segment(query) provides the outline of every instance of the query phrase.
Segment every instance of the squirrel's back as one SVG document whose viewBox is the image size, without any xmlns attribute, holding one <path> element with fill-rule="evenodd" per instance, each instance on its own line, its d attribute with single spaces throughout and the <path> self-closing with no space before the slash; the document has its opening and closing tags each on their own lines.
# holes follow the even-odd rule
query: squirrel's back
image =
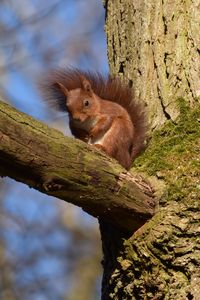
<svg viewBox="0 0 200 300">
<path fill-rule="evenodd" d="M 147 127 L 147 121 L 146 121 L 144 105 L 136 100 L 134 93 L 132 88 L 122 82 L 119 78 L 115 78 L 110 76 L 104 76 L 97 72 L 83 71 L 78 69 L 70 68 L 60 69 L 50 72 L 46 78 L 41 85 L 41 88 L 45 95 L 45 98 L 51 101 L 55 108 L 55 102 L 59 110 L 66 111 L 66 100 L 63 94 L 58 88 L 57 84 L 58 82 L 64 86 L 67 90 L 71 90 L 83 87 L 82 86 L 82 77 L 86 78 L 90 83 L 94 93 L 101 98 L 117 103 L 127 110 L 133 124 L 134 129 L 134 133 L 133 146 L 131 150 L 131 158 L 133 159 L 143 150 L 144 146 L 145 139 Z"/>
</svg>

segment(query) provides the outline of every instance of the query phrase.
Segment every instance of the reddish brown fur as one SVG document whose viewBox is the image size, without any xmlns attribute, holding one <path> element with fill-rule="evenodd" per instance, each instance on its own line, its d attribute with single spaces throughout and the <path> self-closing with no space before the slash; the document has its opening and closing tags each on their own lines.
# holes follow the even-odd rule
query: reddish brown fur
<svg viewBox="0 0 200 300">
<path fill-rule="evenodd" d="M 87 141 L 89 137 L 94 139 L 108 132 L 109 133 L 102 145 L 96 144 L 95 146 L 104 150 L 109 155 L 117 159 L 125 168 L 129 169 L 132 161 L 142 150 L 144 146 L 145 135 L 146 131 L 146 122 L 145 118 L 144 107 L 135 100 L 133 92 L 131 88 L 124 84 L 117 78 L 105 78 L 98 73 L 85 72 L 77 69 L 68 69 L 64 70 L 60 69 L 51 73 L 43 84 L 42 88 L 45 93 L 45 97 L 49 100 L 53 100 L 54 104 L 56 99 L 58 106 L 61 110 L 68 110 L 70 117 L 70 127 L 74 135 L 78 138 Z M 94 127 L 94 124 L 90 130 L 83 128 L 77 128 L 74 124 L 74 119 L 78 117 L 80 122 L 89 115 L 99 120 Z M 85 99 L 90 99 L 96 105 L 95 110 L 93 106 L 86 111 L 78 105 Z M 70 98 L 74 101 L 70 108 Z M 72 99 L 82 99 L 79 102 Z M 112 127 L 112 134 L 108 129 Z M 66 89 L 67 96 L 63 90 Z M 67 100 L 68 106 L 66 106 L 66 96 Z"/>
</svg>

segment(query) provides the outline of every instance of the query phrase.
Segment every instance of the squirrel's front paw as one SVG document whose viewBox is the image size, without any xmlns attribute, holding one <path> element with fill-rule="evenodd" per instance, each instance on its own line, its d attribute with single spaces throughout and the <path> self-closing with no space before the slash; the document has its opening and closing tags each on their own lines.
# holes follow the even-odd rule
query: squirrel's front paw
<svg viewBox="0 0 200 300">
<path fill-rule="evenodd" d="M 92 139 L 94 139 L 98 134 L 98 129 L 97 128 L 93 128 L 90 132 L 89 134 L 89 138 Z"/>
</svg>

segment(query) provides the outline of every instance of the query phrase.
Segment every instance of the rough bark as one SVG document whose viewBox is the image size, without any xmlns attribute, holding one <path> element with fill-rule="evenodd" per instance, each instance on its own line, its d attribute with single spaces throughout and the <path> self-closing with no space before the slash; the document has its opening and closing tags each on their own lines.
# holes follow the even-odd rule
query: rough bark
<svg viewBox="0 0 200 300">
<path fill-rule="evenodd" d="M 200 189 L 199 181 L 200 175 L 200 105 L 191 111 L 183 101 L 180 115 L 176 122 L 169 122 L 161 129 L 153 134 L 151 141 L 143 156 L 139 157 L 135 163 L 135 169 L 140 172 L 145 172 L 159 183 L 164 186 L 162 198 L 160 198 L 159 209 L 150 221 L 134 233 L 131 238 L 116 229 L 109 239 L 108 229 L 102 232 L 102 238 L 105 264 L 103 285 L 102 290 L 103 299 L 188 299 L 199 300 L 200 272 Z M 127 240 L 124 244 L 120 243 L 124 236 Z M 117 235 L 118 239 L 114 240 Z"/>
<path fill-rule="evenodd" d="M 110 69 L 113 74 L 120 74 L 128 79 L 133 85 L 139 98 L 145 101 L 148 106 L 148 114 L 153 128 L 164 123 L 167 119 L 171 119 L 175 120 L 178 115 L 179 111 L 177 104 L 174 100 L 179 97 L 184 97 L 192 106 L 200 93 L 200 78 L 199 74 L 200 66 L 199 52 L 200 42 L 199 29 L 200 23 L 199 4 L 199 0 L 187 1 L 180 0 L 176 1 L 167 0 L 153 1 L 145 0 L 141 1 L 125 0 L 110 0 L 104 1 L 106 10 L 106 28 Z"/>
<path fill-rule="evenodd" d="M 108 45 L 108 56 L 111 73 L 125 77 L 134 88 L 138 97 L 147 103 L 148 112 L 151 128 L 159 128 L 152 133 L 151 140 L 145 153 L 135 161 L 135 169 L 156 179 L 156 185 L 160 182 L 164 187 L 164 192 L 159 204 L 159 211 L 150 221 L 138 230 L 119 248 L 119 240 L 116 241 L 116 252 L 112 243 L 104 229 L 102 238 L 105 261 L 109 261 L 109 256 L 113 260 L 105 265 L 102 292 L 102 299 L 128 299 L 177 299 L 199 299 L 200 289 L 200 201 L 199 183 L 200 157 L 200 110 L 198 102 L 200 91 L 199 72 L 200 68 L 199 49 L 199 29 L 200 25 L 199 1 L 154 1 L 108 0 L 104 2 L 106 13 L 106 29 Z M 123 235 L 120 231 L 118 239 L 122 239 Z M 115 256 L 110 255 L 109 248 Z"/>
<path fill-rule="evenodd" d="M 11 177 L 45 193 L 49 194 L 79 206 L 94 216 L 103 218 L 114 224 L 131 232 L 143 224 L 153 215 L 155 208 L 155 197 L 152 189 L 142 177 L 136 174 L 134 175 L 127 172 L 115 161 L 108 157 L 103 153 L 80 141 L 66 137 L 61 133 L 22 113 L 16 110 L 5 103 L 0 102 L 0 175 Z"/>
</svg>

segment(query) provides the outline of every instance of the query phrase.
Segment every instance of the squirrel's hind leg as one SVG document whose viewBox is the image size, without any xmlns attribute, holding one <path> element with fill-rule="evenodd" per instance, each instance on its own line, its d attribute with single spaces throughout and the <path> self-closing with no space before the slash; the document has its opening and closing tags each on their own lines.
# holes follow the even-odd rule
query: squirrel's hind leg
<svg viewBox="0 0 200 300">
<path fill-rule="evenodd" d="M 106 148 L 100 144 L 93 144 L 93 146 L 99 149 L 104 152 L 106 152 Z"/>
</svg>

